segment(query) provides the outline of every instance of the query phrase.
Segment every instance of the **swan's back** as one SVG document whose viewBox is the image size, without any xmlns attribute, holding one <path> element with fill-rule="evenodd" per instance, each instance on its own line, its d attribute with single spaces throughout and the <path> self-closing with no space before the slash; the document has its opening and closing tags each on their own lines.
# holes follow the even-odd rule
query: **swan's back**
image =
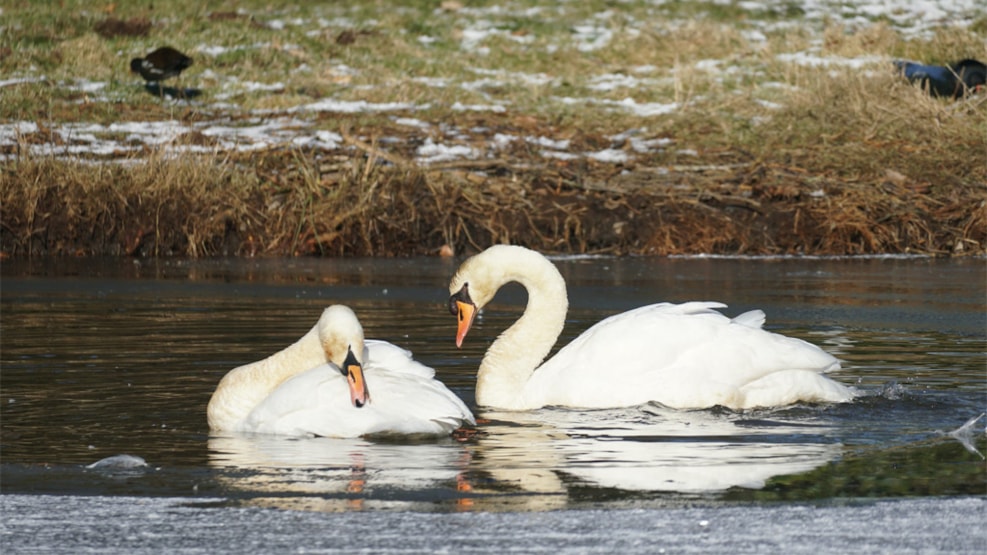
<svg viewBox="0 0 987 555">
<path fill-rule="evenodd" d="M 674 408 L 704 408 L 721 405 L 733 408 L 782 405 L 797 401 L 846 401 L 851 394 L 848 389 L 818 375 L 839 368 L 839 362 L 826 352 L 807 342 L 762 330 L 765 315 L 760 311 L 751 311 L 731 320 L 714 309 L 726 306 L 709 302 L 692 302 L 677 305 L 665 303 L 646 306 L 610 317 L 593 326 L 561 350 L 534 373 L 523 393 L 529 400 L 551 405 L 594 407 L 628 406 L 655 401 Z"/>
<path fill-rule="evenodd" d="M 381 434 L 408 435 L 447 435 L 460 426 L 476 424 L 472 414 L 462 401 L 440 382 L 408 368 L 394 369 L 368 364 L 365 372 L 371 398 L 369 403 L 359 408 L 348 402 L 348 384 L 337 368 L 328 364 L 311 369 L 285 382 L 250 414 L 239 431 L 297 436 L 354 437 Z M 390 348 L 401 350 L 388 343 Z"/>
</svg>

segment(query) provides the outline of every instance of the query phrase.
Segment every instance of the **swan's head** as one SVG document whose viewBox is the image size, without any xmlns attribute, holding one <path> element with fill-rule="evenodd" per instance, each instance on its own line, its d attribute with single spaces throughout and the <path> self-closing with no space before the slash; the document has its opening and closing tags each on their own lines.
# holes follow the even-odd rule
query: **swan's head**
<svg viewBox="0 0 987 555">
<path fill-rule="evenodd" d="M 370 396 L 363 372 L 364 336 L 362 327 L 354 312 L 348 307 L 341 305 L 334 305 L 324 310 L 317 325 L 319 339 L 328 360 L 347 378 L 352 404 L 359 408 L 370 402 Z"/>
<path fill-rule="evenodd" d="M 471 327 L 478 312 L 491 301 L 500 287 L 511 281 L 522 281 L 527 270 L 542 265 L 552 266 L 542 255 L 520 246 L 504 245 L 495 245 L 468 259 L 460 266 L 450 283 L 449 289 L 450 293 L 449 306 L 450 312 L 457 317 L 458 327 L 456 342 L 459 348 Z"/>
</svg>

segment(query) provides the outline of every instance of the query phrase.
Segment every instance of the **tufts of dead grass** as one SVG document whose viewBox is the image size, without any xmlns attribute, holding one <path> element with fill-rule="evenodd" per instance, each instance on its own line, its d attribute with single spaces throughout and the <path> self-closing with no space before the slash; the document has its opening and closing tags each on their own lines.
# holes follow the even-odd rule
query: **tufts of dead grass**
<svg viewBox="0 0 987 555">
<path fill-rule="evenodd" d="M 436 253 L 447 244 L 460 253 L 501 242 L 523 244 L 547 252 L 637 254 L 723 253 L 728 254 L 869 254 L 893 252 L 944 255 L 983 254 L 987 245 L 987 192 L 973 183 L 949 188 L 915 187 L 893 173 L 876 180 L 855 182 L 813 173 L 797 166 L 750 159 L 712 165 L 674 165 L 661 172 L 643 166 L 616 173 L 607 165 L 588 162 L 540 162 L 536 158 L 486 161 L 422 168 L 350 136 L 360 156 L 343 156 L 294 150 L 223 159 L 178 159 L 155 156 L 127 165 L 83 165 L 44 158 L 19 160 L 1 175 L 0 197 L 3 207 L 0 248 L 6 255 L 253 256 L 400 256 Z"/>
<path fill-rule="evenodd" d="M 81 36 L 61 42 L 57 47 L 60 62 L 71 67 L 83 67 L 88 69 L 87 78 L 95 80 L 111 79 L 119 72 L 113 67 L 105 63 L 108 59 L 115 59 L 115 54 L 104 39 L 95 33 L 88 33 Z"/>
<path fill-rule="evenodd" d="M 0 188 L 0 200 L 3 204 L 2 244 L 4 253 L 15 255 L 120 255 L 143 256 L 238 254 L 231 246 L 241 233 L 249 234 L 254 217 L 251 206 L 257 199 L 251 183 L 233 180 L 228 167 L 217 166 L 210 161 L 176 161 L 153 156 L 138 163 L 107 165 L 65 162 L 49 158 L 22 158 L 5 167 Z"/>
</svg>

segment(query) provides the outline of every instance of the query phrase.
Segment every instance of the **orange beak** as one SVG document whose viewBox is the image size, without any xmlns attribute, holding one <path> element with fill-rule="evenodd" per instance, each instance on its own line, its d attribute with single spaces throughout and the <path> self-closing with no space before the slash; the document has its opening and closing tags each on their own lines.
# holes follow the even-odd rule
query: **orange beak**
<svg viewBox="0 0 987 555">
<path fill-rule="evenodd" d="M 354 407 L 360 408 L 370 402 L 370 396 L 365 379 L 362 366 L 356 359 L 352 352 L 353 351 L 349 351 L 343 365 L 342 372 L 346 376 L 350 392 L 351 400 Z"/>
<path fill-rule="evenodd" d="M 457 348 L 461 347 L 463 341 L 471 327 L 477 312 L 476 306 L 470 302 L 456 301 L 458 325 L 456 340 Z"/>
</svg>

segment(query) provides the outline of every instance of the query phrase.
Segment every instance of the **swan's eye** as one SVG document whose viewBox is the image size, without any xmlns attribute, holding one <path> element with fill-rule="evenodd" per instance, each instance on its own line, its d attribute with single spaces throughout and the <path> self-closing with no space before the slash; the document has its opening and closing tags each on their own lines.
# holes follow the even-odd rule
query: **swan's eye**
<svg viewBox="0 0 987 555">
<path fill-rule="evenodd" d="M 456 293 L 451 296 L 449 300 L 449 310 L 452 315 L 460 317 L 461 320 L 463 317 L 458 308 L 458 302 L 464 302 L 469 304 L 473 304 L 468 293 L 468 282 Z"/>
</svg>

